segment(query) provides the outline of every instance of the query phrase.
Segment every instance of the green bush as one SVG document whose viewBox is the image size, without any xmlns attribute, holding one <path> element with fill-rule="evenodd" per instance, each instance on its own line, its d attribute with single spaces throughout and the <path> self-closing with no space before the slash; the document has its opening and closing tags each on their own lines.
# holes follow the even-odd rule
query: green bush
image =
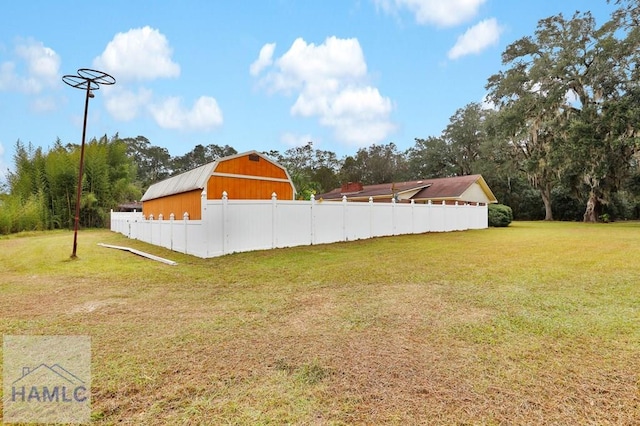
<svg viewBox="0 0 640 426">
<path fill-rule="evenodd" d="M 2 196 L 0 199 L 0 235 L 8 234 L 11 233 L 12 221 L 12 213 L 10 203 L 8 196 Z"/>
<path fill-rule="evenodd" d="M 511 207 L 501 204 L 490 204 L 488 207 L 488 222 L 489 226 L 496 227 L 507 227 L 512 222 L 513 218 L 513 213 Z"/>
<path fill-rule="evenodd" d="M 32 194 L 27 200 L 21 200 L 18 196 L 4 195 L 0 200 L 0 235 L 25 231 L 33 231 L 46 229 L 47 212 L 44 207 L 43 194 Z"/>
</svg>

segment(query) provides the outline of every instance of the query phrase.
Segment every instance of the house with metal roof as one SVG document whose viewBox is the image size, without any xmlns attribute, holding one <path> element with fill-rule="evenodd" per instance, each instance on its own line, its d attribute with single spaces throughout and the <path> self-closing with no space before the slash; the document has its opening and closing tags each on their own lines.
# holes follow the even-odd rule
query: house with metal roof
<svg viewBox="0 0 640 426">
<path fill-rule="evenodd" d="M 370 185 L 365 185 L 355 182 L 349 182 L 329 192 L 316 195 L 316 200 L 342 200 L 344 196 L 349 201 L 367 201 L 371 199 L 375 202 L 389 202 L 393 200 L 397 202 L 436 203 L 444 202 L 448 204 L 458 203 L 489 204 L 498 202 L 495 196 L 482 176 L 478 174 L 444 178 L 426 179 L 403 182 L 398 182 Z"/>
<path fill-rule="evenodd" d="M 145 217 L 159 218 L 161 214 L 165 220 L 173 213 L 177 219 L 187 213 L 190 219 L 197 220 L 201 219 L 202 199 L 220 199 L 225 191 L 229 199 L 271 199 L 273 192 L 280 199 L 295 199 L 295 188 L 288 173 L 285 168 L 265 155 L 253 150 L 219 159 L 181 174 L 169 178 L 151 185 L 142 197 L 142 211 Z"/>
</svg>

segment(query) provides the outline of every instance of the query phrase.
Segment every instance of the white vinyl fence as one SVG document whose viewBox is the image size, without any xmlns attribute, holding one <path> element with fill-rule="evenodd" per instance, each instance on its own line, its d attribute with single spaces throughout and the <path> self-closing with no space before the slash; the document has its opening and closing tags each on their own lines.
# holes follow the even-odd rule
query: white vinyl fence
<svg viewBox="0 0 640 426">
<path fill-rule="evenodd" d="M 221 200 L 207 200 L 203 193 L 201 220 L 189 220 L 187 214 L 168 218 L 145 218 L 142 213 L 111 213 L 111 230 L 132 238 L 180 252 L 203 258 L 222 256 L 229 253 L 356 240 L 384 236 L 481 229 L 488 228 L 488 205 L 459 204 L 454 205 L 434 204 L 356 202 L 315 201 L 304 201 L 278 200 L 274 194 L 272 200 L 228 200 L 225 193 Z"/>
</svg>

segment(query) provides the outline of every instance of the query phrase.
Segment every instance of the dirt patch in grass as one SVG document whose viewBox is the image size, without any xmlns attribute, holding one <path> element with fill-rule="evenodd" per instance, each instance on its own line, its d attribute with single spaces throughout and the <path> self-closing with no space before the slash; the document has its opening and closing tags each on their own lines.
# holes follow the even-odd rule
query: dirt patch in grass
<svg viewBox="0 0 640 426">
<path fill-rule="evenodd" d="M 103 300 L 96 300 L 88 301 L 76 306 L 72 307 L 68 314 L 88 314 L 100 309 L 114 305 L 121 305 L 126 303 L 120 300 L 108 299 Z"/>
</svg>

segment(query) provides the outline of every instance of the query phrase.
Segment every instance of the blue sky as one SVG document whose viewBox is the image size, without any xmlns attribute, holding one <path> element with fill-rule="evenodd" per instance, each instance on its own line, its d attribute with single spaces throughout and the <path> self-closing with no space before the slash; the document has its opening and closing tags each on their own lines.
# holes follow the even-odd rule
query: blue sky
<svg viewBox="0 0 640 426">
<path fill-rule="evenodd" d="M 522 36 L 533 35 L 539 20 L 562 12 L 567 18 L 577 11 L 591 10 L 601 25 L 614 8 L 603 0 L 363 0 L 145 1 L 139 0 L 96 2 L 34 0 L 1 5 L 0 35 L 0 177 L 11 165 L 16 140 L 48 149 L 56 139 L 77 144 L 81 140 L 85 93 L 64 84 L 61 77 L 83 68 L 101 69 L 115 77 L 116 85 L 101 88 L 90 101 L 87 138 L 118 134 L 122 137 L 146 136 L 153 145 L 166 147 L 172 155 L 182 155 L 198 144 L 230 145 L 240 152 L 251 150 L 281 150 L 313 141 L 316 148 L 334 151 L 341 157 L 354 154 L 360 147 L 394 142 L 402 151 L 414 145 L 414 139 L 440 135 L 457 109 L 484 99 L 487 78 L 501 69 L 501 54 L 505 47 Z"/>
</svg>

